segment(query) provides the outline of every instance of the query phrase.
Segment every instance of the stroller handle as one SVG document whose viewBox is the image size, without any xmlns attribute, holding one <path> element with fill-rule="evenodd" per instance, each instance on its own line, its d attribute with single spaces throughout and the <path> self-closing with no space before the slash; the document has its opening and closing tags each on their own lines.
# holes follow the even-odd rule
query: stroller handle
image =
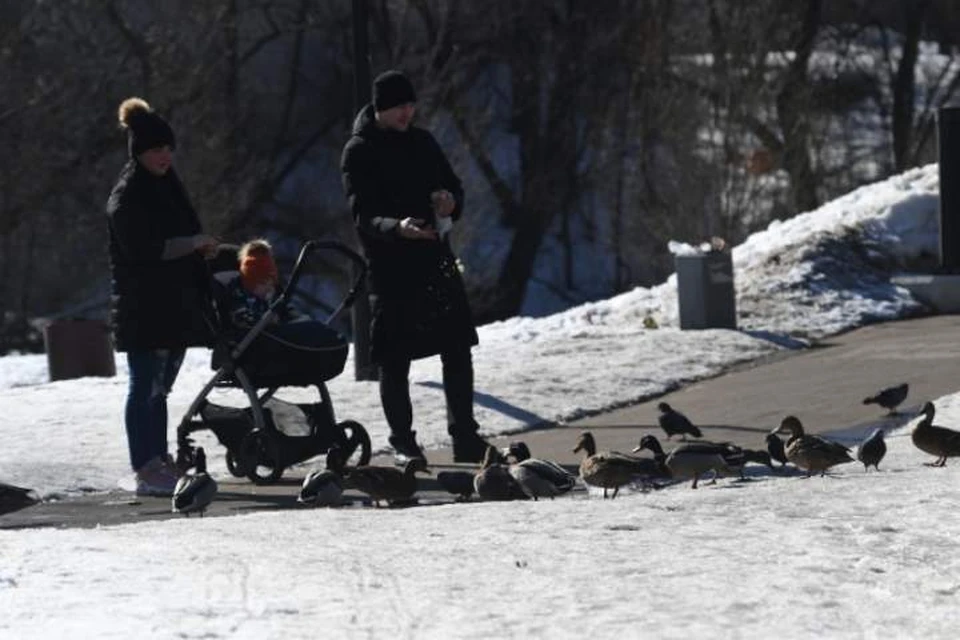
<svg viewBox="0 0 960 640">
<path fill-rule="evenodd" d="M 356 267 L 353 281 L 348 293 L 327 319 L 326 324 L 330 324 L 345 310 L 352 306 L 365 280 L 368 268 L 366 260 L 360 255 L 341 242 L 333 240 L 308 240 L 302 246 L 286 286 L 270 308 L 275 308 L 286 304 L 292 294 L 295 290 L 308 257 L 314 252 L 327 250 L 336 252 L 348 258 Z"/>
</svg>

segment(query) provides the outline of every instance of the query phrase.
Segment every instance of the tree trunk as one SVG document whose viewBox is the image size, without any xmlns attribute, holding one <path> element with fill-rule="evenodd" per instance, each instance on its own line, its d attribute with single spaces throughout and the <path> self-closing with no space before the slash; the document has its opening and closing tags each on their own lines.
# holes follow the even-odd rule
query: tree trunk
<svg viewBox="0 0 960 640">
<path fill-rule="evenodd" d="M 823 0 L 808 0 L 795 51 L 795 57 L 786 74 L 783 86 L 777 97 L 777 111 L 783 139 L 783 166 L 790 176 L 793 201 L 798 212 L 813 210 L 820 204 L 816 191 L 817 184 L 809 152 L 810 131 L 809 120 L 810 100 L 807 91 L 809 84 L 807 67 L 821 23 Z"/>
<path fill-rule="evenodd" d="M 915 83 L 915 69 L 918 56 L 919 42 L 925 15 L 930 5 L 929 0 L 915 0 L 909 8 L 904 8 L 904 16 L 906 23 L 901 57 L 892 87 L 893 94 L 892 127 L 894 162 L 895 168 L 898 173 L 910 167 L 913 162 L 913 147 Z"/>
</svg>

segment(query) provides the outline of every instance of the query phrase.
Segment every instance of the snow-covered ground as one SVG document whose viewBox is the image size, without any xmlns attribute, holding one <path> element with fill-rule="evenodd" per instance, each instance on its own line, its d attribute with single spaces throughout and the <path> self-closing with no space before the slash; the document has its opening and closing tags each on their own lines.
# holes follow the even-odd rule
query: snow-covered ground
<svg viewBox="0 0 960 640">
<path fill-rule="evenodd" d="M 551 502 L 463 504 L 404 510 L 347 509 L 253 514 L 233 517 L 152 522 L 91 530 L 0 530 L 0 637 L 301 637 L 320 633 L 333 637 L 581 637 L 592 632 L 630 637 L 748 637 L 771 633 L 784 637 L 952 637 L 957 613 L 960 518 L 957 468 L 931 469 L 909 441 L 908 428 L 891 435 L 882 473 L 865 474 L 856 464 L 842 467 L 834 478 L 765 475 L 691 491 L 683 485 L 606 502 L 584 493 Z M 885 281 L 901 262 L 936 251 L 938 168 L 930 166 L 867 187 L 755 235 L 733 250 L 742 331 L 678 331 L 675 280 L 541 319 L 519 318 L 481 328 L 476 360 L 479 421 L 487 435 L 512 431 L 546 420 L 564 420 L 636 401 L 781 348 L 785 337 L 816 337 L 921 310 L 908 292 Z M 118 378 L 48 382 L 42 356 L 0 357 L 0 480 L 37 488 L 46 497 L 111 490 L 128 474 L 121 414 L 127 376 L 121 359 Z M 446 442 L 439 364 L 434 358 L 415 363 L 412 372 L 416 427 L 426 445 Z M 374 383 L 354 382 L 349 369 L 329 385 L 337 414 L 364 422 L 379 450 L 387 441 Z M 170 400 L 174 421 L 209 376 L 207 353 L 191 351 Z M 938 424 L 960 422 L 960 398 L 938 399 Z M 221 446 L 208 446 L 213 473 L 225 473 Z M 305 391 L 290 391 L 287 399 L 309 398 Z M 649 316 L 660 328 L 643 328 Z"/>
</svg>

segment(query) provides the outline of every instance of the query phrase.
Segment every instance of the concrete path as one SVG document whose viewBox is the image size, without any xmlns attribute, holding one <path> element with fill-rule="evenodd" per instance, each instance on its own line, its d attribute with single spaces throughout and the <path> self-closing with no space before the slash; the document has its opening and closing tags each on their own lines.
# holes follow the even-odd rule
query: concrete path
<svg viewBox="0 0 960 640">
<path fill-rule="evenodd" d="M 523 439 L 536 456 L 552 459 L 575 468 L 579 458 L 571 452 L 580 430 L 592 430 L 601 449 L 630 451 L 646 432 L 664 438 L 657 424 L 657 404 L 665 400 L 703 429 L 705 438 L 731 441 L 746 446 L 763 449 L 763 435 L 791 413 L 799 417 L 809 432 L 840 432 L 877 426 L 890 427 L 910 421 L 923 402 L 960 390 L 960 316 L 937 316 L 870 326 L 825 340 L 812 349 L 785 352 L 636 405 L 556 427 L 490 439 L 499 447 L 514 439 Z M 100 494 L 41 505 L 0 517 L 0 529 L 30 526 L 86 527 L 171 517 L 168 499 L 133 498 L 124 493 Z M 301 478 L 291 469 L 277 486 L 257 487 L 243 480 L 226 480 L 208 516 L 230 515 L 253 511 L 300 508 L 295 501 Z M 899 415 L 889 417 L 876 405 L 863 405 L 861 400 L 881 388 L 908 381 L 911 389 Z M 421 482 L 420 505 L 448 502 L 453 498 L 442 492 L 432 477 Z M 472 469 L 471 465 L 453 465 L 450 449 L 427 451 L 433 472 L 447 468 Z M 356 507 L 364 505 L 361 495 L 349 492 L 345 496 Z M 390 465 L 392 459 L 383 457 L 374 462 Z"/>
</svg>

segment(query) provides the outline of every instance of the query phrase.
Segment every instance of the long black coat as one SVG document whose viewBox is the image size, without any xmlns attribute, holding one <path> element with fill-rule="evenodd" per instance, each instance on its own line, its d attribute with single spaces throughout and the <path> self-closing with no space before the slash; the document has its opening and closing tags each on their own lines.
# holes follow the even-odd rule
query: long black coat
<svg viewBox="0 0 960 640">
<path fill-rule="evenodd" d="M 202 257 L 195 252 L 173 260 L 160 260 L 167 239 L 201 233 L 201 225 L 180 180 L 172 169 L 160 178 L 151 174 L 132 158 L 123 169 L 111 193 L 106 207 L 110 236 L 109 245 L 112 274 L 112 317 L 117 349 L 123 351 L 186 347 L 210 344 L 210 333 L 204 315 L 210 312 L 210 301 L 206 267 Z"/>
<path fill-rule="evenodd" d="M 457 220 L 462 212 L 464 195 L 462 185 L 433 136 L 426 130 L 412 126 L 403 132 L 381 129 L 375 125 L 373 106 L 368 104 L 356 117 L 352 136 L 345 146 L 341 164 L 344 188 L 369 263 L 373 295 L 372 358 L 376 363 L 394 357 L 415 359 L 436 354 L 448 349 L 476 345 L 478 340 L 462 279 L 447 239 L 434 241 L 405 239 L 397 234 L 392 222 L 408 217 L 424 219 L 427 226 L 437 227 L 430 197 L 431 192 L 444 189 L 452 193 L 457 204 L 451 218 Z"/>
</svg>

